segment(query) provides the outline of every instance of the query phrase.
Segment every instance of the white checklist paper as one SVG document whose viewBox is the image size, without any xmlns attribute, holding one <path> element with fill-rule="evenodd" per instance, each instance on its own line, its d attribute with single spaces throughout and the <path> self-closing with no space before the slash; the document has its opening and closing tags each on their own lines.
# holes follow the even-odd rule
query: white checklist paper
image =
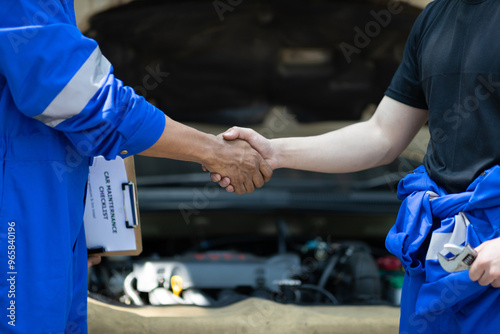
<svg viewBox="0 0 500 334">
<path fill-rule="evenodd" d="M 123 185 L 128 183 L 127 173 L 123 159 L 118 157 L 114 160 L 106 161 L 102 155 L 93 159 L 93 163 L 90 169 L 89 178 L 87 188 L 86 201 L 84 217 L 85 231 L 88 250 L 103 248 L 105 252 L 130 251 L 137 249 L 136 237 L 134 228 L 128 228 L 127 223 L 133 215 L 132 207 L 136 203 L 132 203 L 128 191 L 124 192 Z"/>
</svg>

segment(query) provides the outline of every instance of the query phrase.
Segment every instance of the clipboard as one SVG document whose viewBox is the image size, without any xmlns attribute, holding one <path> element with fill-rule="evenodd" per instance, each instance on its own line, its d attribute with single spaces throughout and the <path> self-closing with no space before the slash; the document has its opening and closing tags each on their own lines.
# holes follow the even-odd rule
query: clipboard
<svg viewBox="0 0 500 334">
<path fill-rule="evenodd" d="M 142 251 L 142 241 L 134 162 L 133 156 L 123 159 L 119 157 L 113 160 L 106 160 L 103 156 L 94 157 L 89 172 L 85 205 L 84 222 L 88 253 L 101 256 L 112 256 L 139 255 Z"/>
</svg>

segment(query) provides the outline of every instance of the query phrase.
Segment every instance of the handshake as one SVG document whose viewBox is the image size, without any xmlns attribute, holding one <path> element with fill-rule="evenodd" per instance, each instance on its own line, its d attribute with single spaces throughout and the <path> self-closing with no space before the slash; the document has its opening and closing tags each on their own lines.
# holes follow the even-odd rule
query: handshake
<svg viewBox="0 0 500 334">
<path fill-rule="evenodd" d="M 264 184 L 270 180 L 274 169 L 278 168 L 278 163 L 270 141 L 251 129 L 234 127 L 222 134 L 218 137 L 223 141 L 222 145 L 223 149 L 217 151 L 217 157 L 203 164 L 202 168 L 206 171 L 211 171 L 211 180 L 218 183 L 229 192 L 233 192 L 240 194 L 251 193 L 257 188 L 261 188 Z"/>
</svg>

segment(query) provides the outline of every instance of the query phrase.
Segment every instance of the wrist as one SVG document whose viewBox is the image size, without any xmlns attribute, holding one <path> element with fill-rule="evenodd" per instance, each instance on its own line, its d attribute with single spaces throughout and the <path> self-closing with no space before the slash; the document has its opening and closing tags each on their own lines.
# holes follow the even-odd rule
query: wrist
<svg viewBox="0 0 500 334">
<path fill-rule="evenodd" d="M 223 148 L 223 144 L 221 140 L 216 136 L 211 134 L 207 134 L 204 143 L 203 148 L 196 153 L 197 162 L 205 166 L 210 169 L 210 167 L 214 165 L 218 159 L 217 158 L 219 154 Z"/>
<path fill-rule="evenodd" d="M 287 167 L 286 162 L 286 141 L 282 139 L 271 139 L 270 141 L 269 139 L 271 155 L 275 159 L 270 159 L 274 162 L 271 167 L 274 169 L 282 168 L 286 168 Z"/>
</svg>

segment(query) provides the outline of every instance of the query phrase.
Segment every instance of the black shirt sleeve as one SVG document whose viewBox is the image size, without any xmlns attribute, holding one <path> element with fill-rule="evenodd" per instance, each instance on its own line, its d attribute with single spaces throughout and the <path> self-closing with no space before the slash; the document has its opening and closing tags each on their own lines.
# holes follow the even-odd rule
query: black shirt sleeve
<svg viewBox="0 0 500 334">
<path fill-rule="evenodd" d="M 421 22 L 421 17 L 418 18 L 413 27 L 406 44 L 402 61 L 392 80 L 390 85 L 384 94 L 393 99 L 410 106 L 421 109 L 428 109 L 428 107 L 422 86 L 418 58 L 418 46 Z"/>
</svg>

